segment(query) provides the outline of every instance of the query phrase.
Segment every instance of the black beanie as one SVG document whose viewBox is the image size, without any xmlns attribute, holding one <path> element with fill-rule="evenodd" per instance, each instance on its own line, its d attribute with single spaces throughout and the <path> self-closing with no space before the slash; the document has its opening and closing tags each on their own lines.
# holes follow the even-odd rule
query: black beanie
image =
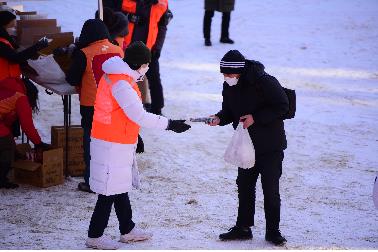
<svg viewBox="0 0 378 252">
<path fill-rule="evenodd" d="M 220 72 L 226 74 L 241 74 L 243 71 L 245 64 L 245 57 L 237 50 L 230 50 L 225 54 L 221 60 L 220 65 Z"/>
<path fill-rule="evenodd" d="M 1 8 L 0 11 L 0 26 L 4 26 L 9 24 L 12 20 L 16 19 L 16 15 L 15 15 L 10 8 L 9 11 L 7 7 L 7 9 Z"/>
<path fill-rule="evenodd" d="M 128 28 L 128 24 L 129 24 L 127 16 L 121 12 L 115 12 L 114 15 L 113 21 L 112 23 L 108 25 L 109 32 L 112 37 L 114 38 L 118 37 L 122 37 L 127 36 L 129 32 Z"/>
<path fill-rule="evenodd" d="M 129 65 L 131 69 L 135 70 L 139 69 L 141 65 L 145 64 L 150 63 L 151 59 L 151 53 L 149 48 L 141 41 L 135 41 L 128 46 L 125 51 L 125 56 L 123 60 Z"/>
<path fill-rule="evenodd" d="M 128 27 L 129 22 L 128 21 L 127 15 L 126 15 L 121 12 L 114 12 L 111 8 L 105 7 L 103 10 L 103 21 L 107 27 L 109 31 L 111 38 L 114 39 L 117 37 L 122 37 L 126 36 L 129 32 Z M 99 15 L 98 11 L 96 11 L 95 16 L 96 19 L 99 19 Z"/>
</svg>

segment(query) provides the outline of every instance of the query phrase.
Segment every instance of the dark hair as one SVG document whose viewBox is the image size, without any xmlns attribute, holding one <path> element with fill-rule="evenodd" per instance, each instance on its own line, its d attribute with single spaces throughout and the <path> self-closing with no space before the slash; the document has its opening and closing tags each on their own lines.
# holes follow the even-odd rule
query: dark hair
<svg viewBox="0 0 378 252">
<path fill-rule="evenodd" d="M 26 95 L 28 98 L 29 103 L 31 107 L 33 113 L 37 114 L 39 111 L 39 101 L 38 92 L 39 92 L 37 88 L 29 79 L 25 78 L 23 80 L 25 85 L 26 91 Z"/>
</svg>

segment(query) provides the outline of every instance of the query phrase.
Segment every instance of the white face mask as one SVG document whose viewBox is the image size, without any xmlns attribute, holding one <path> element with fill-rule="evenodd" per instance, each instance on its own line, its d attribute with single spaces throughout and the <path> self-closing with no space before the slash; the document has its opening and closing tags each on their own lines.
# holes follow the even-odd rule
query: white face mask
<svg viewBox="0 0 378 252">
<path fill-rule="evenodd" d="M 225 77 L 224 78 L 225 82 L 230 86 L 233 86 L 237 84 L 238 80 L 238 78 L 234 77 L 235 78 Z"/>
<path fill-rule="evenodd" d="M 146 67 L 142 67 L 136 71 L 140 74 L 140 77 L 137 79 L 140 81 L 142 81 L 145 75 L 149 69 L 149 68 L 148 64 Z"/>
</svg>

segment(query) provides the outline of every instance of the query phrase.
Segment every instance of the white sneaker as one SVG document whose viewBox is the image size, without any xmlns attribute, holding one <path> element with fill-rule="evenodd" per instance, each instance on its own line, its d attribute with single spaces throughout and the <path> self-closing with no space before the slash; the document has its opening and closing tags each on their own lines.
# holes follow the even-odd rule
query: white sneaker
<svg viewBox="0 0 378 252">
<path fill-rule="evenodd" d="M 152 233 L 149 233 L 142 230 L 138 228 L 134 227 L 128 234 L 122 235 L 120 236 L 120 240 L 118 241 L 125 243 L 131 242 L 142 241 L 150 239 L 152 237 Z"/>
<path fill-rule="evenodd" d="M 103 235 L 104 236 L 102 236 L 98 238 L 87 238 L 85 245 L 89 248 L 105 250 L 115 250 L 119 248 L 120 248 L 120 244 L 110 238 Z"/>
</svg>

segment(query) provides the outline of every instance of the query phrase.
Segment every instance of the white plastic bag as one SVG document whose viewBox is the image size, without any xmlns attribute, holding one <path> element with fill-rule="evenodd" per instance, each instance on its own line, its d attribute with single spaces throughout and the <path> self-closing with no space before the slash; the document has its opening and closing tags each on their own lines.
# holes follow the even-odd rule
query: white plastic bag
<svg viewBox="0 0 378 252">
<path fill-rule="evenodd" d="M 65 75 L 64 73 L 53 57 L 52 53 L 51 55 L 45 56 L 41 56 L 36 60 L 28 60 L 29 65 L 39 74 L 36 78 L 36 82 L 49 83 L 56 84 L 65 83 Z"/>
<path fill-rule="evenodd" d="M 241 168 L 250 168 L 254 166 L 255 162 L 255 152 L 253 144 L 250 136 L 247 129 L 243 129 L 243 125 L 244 124 L 240 123 L 235 131 L 230 143 L 229 144 L 224 155 L 224 160 L 229 163 L 237 166 Z"/>
<path fill-rule="evenodd" d="M 373 189 L 373 198 L 374 204 L 377 210 L 378 208 L 378 172 L 376 177 Z"/>
</svg>

